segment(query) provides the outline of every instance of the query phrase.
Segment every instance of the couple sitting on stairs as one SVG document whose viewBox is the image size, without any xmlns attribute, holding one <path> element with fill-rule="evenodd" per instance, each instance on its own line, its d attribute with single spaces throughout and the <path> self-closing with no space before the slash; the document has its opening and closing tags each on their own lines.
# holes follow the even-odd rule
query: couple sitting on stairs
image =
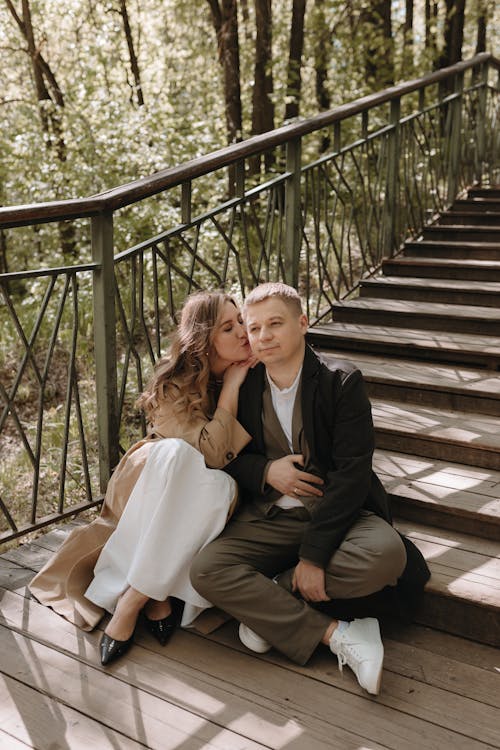
<svg viewBox="0 0 500 750">
<path fill-rule="evenodd" d="M 203 608 L 214 604 L 240 621 L 239 637 L 250 650 L 263 653 L 273 646 L 298 664 L 305 664 L 321 642 L 337 656 L 340 669 L 346 663 L 354 672 L 361 686 L 371 694 L 379 693 L 384 654 L 376 612 L 383 598 L 388 613 L 412 608 L 430 574 L 417 548 L 392 527 L 388 496 L 372 468 L 374 437 L 371 409 L 360 371 L 344 361 L 323 361 L 305 343 L 308 322 L 296 290 L 279 282 L 257 286 L 246 298 L 242 318 L 233 300 L 222 293 L 200 293 L 187 299 L 173 345 L 157 365 L 152 384 L 139 400 L 153 422 L 151 434 L 125 454 L 110 482 L 101 518 L 82 529 L 77 529 L 31 583 L 31 591 L 38 599 L 86 630 L 96 626 L 105 609 L 114 613 L 101 639 L 101 660 L 104 665 L 128 651 L 140 611 L 144 609 L 146 626 L 164 644 L 176 623 L 168 597 L 176 597 L 185 602 L 181 625 L 190 626 Z M 157 418 L 169 406 L 168 420 Z M 241 493 L 234 512 L 236 485 Z"/>
</svg>

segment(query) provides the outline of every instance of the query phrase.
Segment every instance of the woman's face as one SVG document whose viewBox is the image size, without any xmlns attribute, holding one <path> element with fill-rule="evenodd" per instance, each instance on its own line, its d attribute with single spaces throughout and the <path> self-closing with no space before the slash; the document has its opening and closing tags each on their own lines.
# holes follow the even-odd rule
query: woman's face
<svg viewBox="0 0 500 750">
<path fill-rule="evenodd" d="M 216 374 L 221 374 L 231 363 L 244 361 L 250 357 L 250 349 L 240 310 L 230 302 L 226 300 L 212 340 L 212 352 L 210 356 L 210 369 Z"/>
</svg>

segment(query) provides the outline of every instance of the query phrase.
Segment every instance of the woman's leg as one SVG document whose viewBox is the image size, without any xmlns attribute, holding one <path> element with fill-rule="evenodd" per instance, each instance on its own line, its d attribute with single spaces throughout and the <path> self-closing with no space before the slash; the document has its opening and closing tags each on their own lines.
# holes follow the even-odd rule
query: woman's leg
<svg viewBox="0 0 500 750">
<path fill-rule="evenodd" d="M 104 632 L 111 638 L 120 641 L 126 641 L 132 636 L 140 611 L 148 601 L 149 597 L 133 588 L 129 587 L 120 598 L 117 603 L 114 613 Z"/>
</svg>

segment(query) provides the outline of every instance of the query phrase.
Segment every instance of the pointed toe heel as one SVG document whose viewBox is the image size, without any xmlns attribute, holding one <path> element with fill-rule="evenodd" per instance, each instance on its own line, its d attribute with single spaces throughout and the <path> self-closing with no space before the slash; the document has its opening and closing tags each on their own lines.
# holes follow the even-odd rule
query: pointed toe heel
<svg viewBox="0 0 500 750">
<path fill-rule="evenodd" d="M 116 660 L 125 654 L 129 649 L 133 641 L 133 634 L 129 639 L 122 641 L 111 638 L 108 634 L 103 633 L 100 643 L 100 653 L 101 665 L 105 666 Z"/>
<path fill-rule="evenodd" d="M 153 620 L 145 615 L 144 617 L 146 626 L 148 630 L 162 646 L 166 645 L 176 627 L 176 618 L 173 612 L 166 617 L 158 620 Z"/>
</svg>

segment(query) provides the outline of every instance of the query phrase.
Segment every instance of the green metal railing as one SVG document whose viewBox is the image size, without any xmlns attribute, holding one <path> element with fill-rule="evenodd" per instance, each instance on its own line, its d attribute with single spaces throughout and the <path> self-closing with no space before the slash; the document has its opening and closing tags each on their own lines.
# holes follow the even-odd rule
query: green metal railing
<svg viewBox="0 0 500 750">
<path fill-rule="evenodd" d="M 41 269 L 20 269 L 0 275 L 0 321 L 2 340 L 0 367 L 0 541 L 9 540 L 99 503 L 111 471 L 124 448 L 144 432 L 145 424 L 132 405 L 161 352 L 185 296 L 196 288 L 223 287 L 241 297 L 259 281 L 281 279 L 297 287 L 305 300 L 311 324 L 330 317 L 332 303 L 355 294 L 362 276 L 376 272 L 383 258 L 397 254 L 405 237 L 417 236 L 425 223 L 470 185 L 500 182 L 498 103 L 500 62 L 487 53 L 471 60 L 250 139 L 90 198 L 0 209 L 0 232 L 11 257 L 24 257 L 26 266 L 37 262 L 31 258 L 57 248 L 61 222 L 71 222 L 81 263 Z M 157 224 L 129 248 L 125 228 L 141 224 L 141 208 L 152 203 Z M 267 151 L 273 153 L 273 173 L 255 175 L 248 164 Z M 330 150 L 320 152 L 326 141 Z"/>
</svg>

